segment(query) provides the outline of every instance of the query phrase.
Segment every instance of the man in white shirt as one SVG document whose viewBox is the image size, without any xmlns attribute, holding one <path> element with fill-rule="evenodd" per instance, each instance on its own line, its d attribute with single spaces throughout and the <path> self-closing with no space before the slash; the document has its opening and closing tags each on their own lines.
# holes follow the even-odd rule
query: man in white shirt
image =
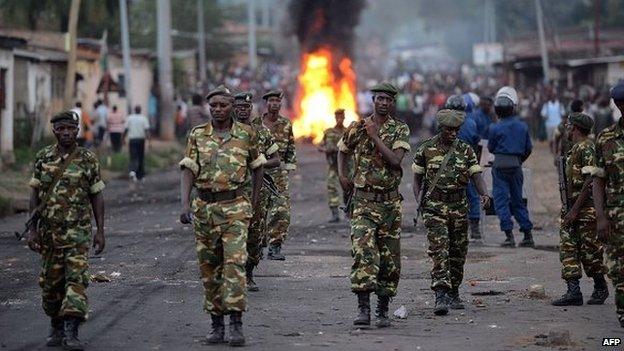
<svg viewBox="0 0 624 351">
<path fill-rule="evenodd" d="M 96 136 L 96 146 L 99 146 L 103 141 L 107 126 L 108 111 L 108 107 L 106 105 L 102 100 L 98 100 L 95 105 L 95 120 L 94 122 L 97 135 Z"/>
<path fill-rule="evenodd" d="M 148 118 L 145 115 L 141 114 L 141 108 L 138 104 L 134 109 L 135 114 L 129 115 L 125 123 L 125 127 L 124 138 L 127 137 L 129 141 L 129 146 L 130 162 L 129 166 L 130 172 L 130 178 L 133 180 L 140 180 L 145 176 L 144 164 L 145 140 L 149 138 L 149 132 L 150 126 Z"/>
<path fill-rule="evenodd" d="M 561 121 L 562 116 L 565 114 L 565 110 L 563 104 L 561 104 L 554 93 L 550 93 L 550 97 L 548 101 L 544 104 L 541 111 L 541 116 L 545 119 L 546 129 L 549 142 L 553 139 L 555 130 Z"/>
</svg>

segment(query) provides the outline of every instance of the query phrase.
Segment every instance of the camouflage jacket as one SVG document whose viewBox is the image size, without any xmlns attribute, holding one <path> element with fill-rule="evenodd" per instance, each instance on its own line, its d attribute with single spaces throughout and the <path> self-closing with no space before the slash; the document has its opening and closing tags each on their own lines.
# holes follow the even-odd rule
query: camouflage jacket
<svg viewBox="0 0 624 351">
<path fill-rule="evenodd" d="M 292 129 L 292 124 L 289 119 L 280 115 L 277 121 L 273 127 L 268 129 L 278 147 L 278 152 L 280 159 L 284 164 L 284 168 L 287 170 L 295 170 L 297 161 L 296 158 L 294 137 Z M 264 119 L 267 114 L 266 113 L 260 118 L 256 119 L 256 124 L 262 124 Z M 274 168 L 269 171 L 277 172 L 279 168 Z"/>
<path fill-rule="evenodd" d="M 213 129 L 211 122 L 195 127 L 189 134 L 184 158 L 179 163 L 180 167 L 188 169 L 194 174 L 194 185 L 199 189 L 217 192 L 234 190 L 242 186 L 248 181 L 249 175 L 248 169 L 256 169 L 266 162 L 265 157 L 259 151 L 258 137 L 253 128 L 237 121 L 233 121 L 232 127 L 223 140 Z"/>
<path fill-rule="evenodd" d="M 267 159 L 276 152 L 278 151 L 279 147 L 275 141 L 269 130 L 265 127 L 261 125 L 253 124 L 252 126 L 257 133 L 259 148 L 259 152 L 264 155 Z"/>
<path fill-rule="evenodd" d="M 624 132 L 622 124 L 624 124 L 624 118 L 617 123 L 605 129 L 598 137 L 596 144 L 596 165 L 591 174 L 596 177 L 604 178 L 606 183 L 605 191 L 606 197 L 606 206 L 611 207 L 618 207 L 624 205 Z"/>
<path fill-rule="evenodd" d="M 50 189 L 55 174 L 65 161 L 55 144 L 44 148 L 37 153 L 34 165 L 34 170 L 29 185 L 38 191 L 38 195 L 41 200 L 48 192 L 52 191 L 41 213 L 42 219 L 45 224 L 53 226 L 61 226 L 72 228 L 77 226 L 90 227 L 92 210 L 89 196 L 101 192 L 105 186 L 101 178 L 99 162 L 94 154 L 85 148 L 77 147 L 75 156 L 61 177 L 54 189 Z M 59 246 L 69 246 L 88 242 L 90 238 L 90 231 L 78 231 L 66 230 L 62 237 L 54 238 L 55 244 Z"/>
<path fill-rule="evenodd" d="M 458 139 L 457 145 L 447 164 L 446 169 L 441 175 L 436 185 L 436 188 L 446 192 L 452 192 L 465 189 L 472 175 L 482 171 L 482 169 L 477 161 L 476 155 L 472 147 L 468 144 Z M 435 177 L 447 152 L 449 147 L 442 147 L 439 138 L 439 134 L 422 142 L 416 149 L 412 166 L 412 170 L 417 174 L 424 175 L 425 185 L 428 187 Z"/>
<path fill-rule="evenodd" d="M 577 198 L 581 193 L 584 183 L 590 176 L 592 170 L 595 166 L 595 149 L 594 144 L 590 139 L 586 139 L 573 145 L 566 157 L 566 188 L 568 198 L 573 199 Z"/>
<path fill-rule="evenodd" d="M 382 191 L 397 189 L 400 183 L 402 175 L 402 170 L 392 168 L 382 159 L 382 155 L 368 135 L 364 126 L 364 120 L 360 121 L 354 122 L 348 127 L 338 144 L 339 150 L 347 154 L 353 154 L 355 161 L 354 177 L 353 181 L 356 188 L 368 188 L 369 190 Z M 409 152 L 410 148 L 409 141 L 409 129 L 406 124 L 391 117 L 379 128 L 379 136 L 385 145 L 392 150 L 403 149 Z M 369 120 L 372 116 L 366 118 Z"/>
<path fill-rule="evenodd" d="M 344 134 L 346 130 L 344 127 L 340 128 L 336 127 L 332 127 L 325 130 L 321 144 L 326 150 L 335 150 L 335 152 L 330 153 L 326 153 L 327 160 L 331 167 L 337 167 L 337 161 L 338 143 Z"/>
</svg>

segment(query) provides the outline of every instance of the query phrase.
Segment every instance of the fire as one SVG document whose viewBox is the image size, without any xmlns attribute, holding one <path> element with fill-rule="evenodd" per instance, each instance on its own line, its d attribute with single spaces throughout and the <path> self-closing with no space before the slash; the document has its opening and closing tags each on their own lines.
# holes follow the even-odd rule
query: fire
<svg viewBox="0 0 624 351">
<path fill-rule="evenodd" d="M 337 108 L 345 108 L 345 125 L 348 126 L 352 122 L 357 120 L 355 90 L 356 92 L 356 75 L 352 68 L 352 61 L 346 57 L 339 59 L 337 67 L 333 67 L 335 58 L 329 48 L 322 48 L 313 52 L 304 54 L 302 58 L 302 69 L 298 78 L 299 86 L 295 108 L 296 116 L 293 122 L 293 131 L 295 138 L 310 137 L 316 145 L 322 140 L 324 130 L 335 125 L 334 112 Z"/>
</svg>

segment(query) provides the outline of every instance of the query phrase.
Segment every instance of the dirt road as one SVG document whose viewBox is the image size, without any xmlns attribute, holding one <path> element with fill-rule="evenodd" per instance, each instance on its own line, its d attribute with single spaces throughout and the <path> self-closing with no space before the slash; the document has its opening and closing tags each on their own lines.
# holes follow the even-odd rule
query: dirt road
<svg viewBox="0 0 624 351">
<path fill-rule="evenodd" d="M 392 328 L 357 330 L 350 325 L 355 314 L 356 298 L 349 290 L 350 248 L 347 223 L 329 225 L 325 193 L 323 157 L 310 146 L 300 145 L 298 149 L 299 169 L 292 177 L 293 216 L 289 239 L 285 245 L 286 262 L 262 261 L 256 279 L 262 291 L 249 294 L 249 310 L 243 318 L 249 349 L 260 350 L 542 350 L 551 347 L 573 350 L 599 350 L 603 337 L 622 337 L 624 333 L 617 323 L 612 296 L 604 306 L 557 308 L 549 305 L 549 300 L 563 293 L 558 254 L 552 250 L 557 243 L 556 220 L 557 200 L 556 177 L 545 148 L 540 145 L 529 163 L 534 170 L 534 219 L 540 230 L 535 231 L 536 239 L 543 249 L 501 249 L 497 245 L 502 239 L 494 219 L 487 219 L 485 246 L 470 246 L 464 286 L 460 288 L 468 308 L 462 312 L 452 311 L 447 317 L 434 317 L 432 313 L 433 294 L 429 287 L 430 261 L 426 254 L 426 241 L 423 229 L 411 225 L 415 204 L 409 188 L 412 175 L 407 163 L 401 189 L 405 198 L 402 273 L 398 296 L 391 302 L 391 312 L 404 305 L 407 310 L 407 319 L 394 319 Z M 90 258 L 91 274 L 101 272 L 112 278 L 110 282 L 92 283 L 88 290 L 91 307 L 90 318 L 80 334 L 90 350 L 179 350 L 230 349 L 226 346 L 207 346 L 203 340 L 208 331 L 210 317 L 201 310 L 202 287 L 199 283 L 193 235 L 190 229 L 176 222 L 178 214 L 178 172 L 172 171 L 150 176 L 136 190 L 129 190 L 127 182 L 119 180 L 109 181 L 107 191 L 107 248 L 102 255 Z M 0 219 L 0 349 L 15 350 L 44 349 L 48 322 L 42 311 L 37 283 L 38 258 L 14 238 L 12 232 L 21 228 L 24 215 Z M 547 297 L 531 298 L 527 290 L 531 284 L 544 284 Z M 591 282 L 585 277 L 581 283 L 586 298 L 591 294 Z M 561 346 L 552 338 L 560 333 Z"/>
</svg>

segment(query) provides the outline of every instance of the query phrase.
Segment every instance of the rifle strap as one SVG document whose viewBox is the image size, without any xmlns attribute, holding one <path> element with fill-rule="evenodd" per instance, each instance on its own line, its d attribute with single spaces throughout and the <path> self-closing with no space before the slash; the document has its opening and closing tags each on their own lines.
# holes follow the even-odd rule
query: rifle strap
<svg viewBox="0 0 624 351">
<path fill-rule="evenodd" d="M 441 163 L 439 168 L 434 177 L 431 183 L 425 196 L 425 199 L 429 197 L 437 185 L 439 180 L 446 169 L 448 163 L 456 148 L 458 144 L 458 139 L 455 140 L 448 151 L 445 155 Z"/>
<path fill-rule="evenodd" d="M 54 189 L 62 177 L 64 173 L 73 160 L 77 154 L 78 146 L 75 147 L 75 148 L 63 162 L 61 166 L 55 173 L 52 181 L 47 191 L 40 199 L 38 206 L 34 209 L 33 214 L 41 212 L 45 206 L 52 194 Z"/>
</svg>

